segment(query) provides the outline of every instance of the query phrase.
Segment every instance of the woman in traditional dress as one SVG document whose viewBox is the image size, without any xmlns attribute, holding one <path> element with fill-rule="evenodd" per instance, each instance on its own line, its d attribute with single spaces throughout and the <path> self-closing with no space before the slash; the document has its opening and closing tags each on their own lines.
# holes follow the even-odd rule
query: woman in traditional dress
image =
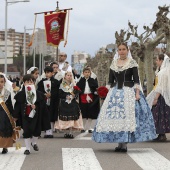
<svg viewBox="0 0 170 170">
<path fill-rule="evenodd" d="M 2 153 L 2 154 L 6 154 L 8 151 L 7 147 L 12 147 L 14 142 L 14 135 L 15 123 L 12 117 L 13 112 L 13 108 L 11 98 L 11 92 L 10 92 L 12 89 L 12 82 L 9 81 L 3 73 L 0 73 L 0 148 L 3 148 Z"/>
<path fill-rule="evenodd" d="M 169 72 L 168 67 L 170 67 L 169 61 L 169 57 L 167 55 L 161 54 L 157 57 L 156 63 L 157 65 L 156 75 L 153 89 L 147 97 L 147 100 L 151 109 L 154 119 L 156 130 L 157 135 L 158 133 L 158 137 L 154 140 L 161 141 L 166 141 L 167 139 L 165 133 L 170 133 L 170 107 L 169 96 L 167 95 L 170 95 L 170 86 L 169 82 L 170 76 Z"/>
<path fill-rule="evenodd" d="M 135 60 L 128 56 L 129 51 L 127 46 L 124 42 L 118 45 L 118 54 L 119 54 L 118 58 L 113 61 L 110 67 L 109 79 L 110 89 L 104 102 L 101 108 L 93 134 L 92 139 L 96 142 L 102 143 L 106 142 L 111 143 L 118 143 L 118 147 L 114 148 L 116 152 L 127 152 L 127 143 L 130 143 L 146 141 L 156 138 L 156 134 L 155 129 L 153 117 L 150 109 L 147 104 L 144 96 L 140 89 L 140 83 L 138 73 L 138 66 Z"/>
<path fill-rule="evenodd" d="M 59 105 L 59 116 L 58 120 L 55 124 L 55 128 L 61 130 L 68 130 L 70 131 L 63 136 L 66 138 L 74 138 L 73 133 L 72 135 L 73 130 L 82 130 L 83 128 L 82 116 L 81 115 L 79 106 L 77 101 L 76 100 L 76 95 L 74 92 L 74 85 L 73 81 L 72 72 L 67 72 L 66 71 L 65 76 L 60 86 L 59 91 L 60 104 Z"/>
</svg>

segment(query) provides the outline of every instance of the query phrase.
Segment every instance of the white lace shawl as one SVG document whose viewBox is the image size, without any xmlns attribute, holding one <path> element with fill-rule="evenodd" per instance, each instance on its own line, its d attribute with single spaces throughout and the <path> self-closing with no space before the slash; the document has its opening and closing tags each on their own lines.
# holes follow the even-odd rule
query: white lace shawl
<svg viewBox="0 0 170 170">
<path fill-rule="evenodd" d="M 6 102 L 11 93 L 10 91 L 4 88 L 3 87 L 1 94 L 0 93 L 0 98 L 5 102 Z"/>
<path fill-rule="evenodd" d="M 110 68 L 111 69 L 115 71 L 116 72 L 124 71 L 125 70 L 129 68 L 138 67 L 138 66 L 137 62 L 133 59 L 132 58 L 128 58 L 128 59 L 124 66 L 123 67 L 119 67 L 117 66 L 118 58 L 117 60 L 113 60 L 111 65 Z"/>
<path fill-rule="evenodd" d="M 61 84 L 60 83 L 60 88 L 58 89 L 64 90 L 62 91 L 67 92 L 72 93 L 73 91 L 74 84 L 72 83 L 69 85 L 63 80 Z"/>
<path fill-rule="evenodd" d="M 170 105 L 170 59 L 168 59 L 169 63 L 169 65 L 161 70 L 158 74 L 158 85 L 157 85 L 155 90 L 156 92 L 161 94 L 165 100 L 165 102 L 169 107 Z"/>
</svg>

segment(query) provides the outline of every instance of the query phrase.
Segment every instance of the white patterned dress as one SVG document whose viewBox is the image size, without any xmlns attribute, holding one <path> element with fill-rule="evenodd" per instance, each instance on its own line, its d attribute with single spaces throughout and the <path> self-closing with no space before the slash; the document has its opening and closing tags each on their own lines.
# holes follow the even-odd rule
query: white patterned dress
<svg viewBox="0 0 170 170">
<path fill-rule="evenodd" d="M 96 142 L 102 143 L 106 142 L 111 143 L 125 143 L 125 142 L 129 143 L 145 141 L 151 140 L 157 137 L 156 136 L 155 127 L 152 114 L 150 109 L 142 92 L 140 90 L 140 100 L 138 101 L 136 100 L 135 95 L 136 88 L 139 88 L 139 81 L 138 70 L 137 68 L 138 66 L 135 60 L 129 58 L 126 64 L 122 67 L 117 67 L 117 60 L 113 61 L 110 68 L 109 80 L 109 84 L 111 84 L 111 87 L 103 104 L 101 108 L 93 134 L 92 139 Z"/>
</svg>

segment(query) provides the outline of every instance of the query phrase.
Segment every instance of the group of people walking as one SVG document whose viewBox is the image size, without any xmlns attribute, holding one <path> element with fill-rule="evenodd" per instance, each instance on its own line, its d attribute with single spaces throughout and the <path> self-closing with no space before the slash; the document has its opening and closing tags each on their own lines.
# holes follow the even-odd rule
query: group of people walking
<svg viewBox="0 0 170 170">
<path fill-rule="evenodd" d="M 95 75 L 89 67 L 85 67 L 81 76 L 76 77 L 76 74 L 73 74 L 71 66 L 65 61 L 67 57 L 64 53 L 61 54 L 59 63 L 54 62 L 45 68 L 43 73 L 40 79 L 38 67 L 31 67 L 23 78 L 23 83 L 20 90 L 14 95 L 12 95 L 13 89 L 11 83 L 2 72 L 0 75 L 0 102 L 1 100 L 0 111 L 0 125 L 0 146 L 3 150 L 2 153 L 8 153 L 7 148 L 12 146 L 13 142 L 16 141 L 16 130 L 19 125 L 23 130 L 23 137 L 25 141 L 26 149 L 24 154 L 29 155 L 31 146 L 36 151 L 40 150 L 37 144 L 38 138 L 43 130 L 45 133 L 44 138 L 53 138 L 53 133 L 55 129 L 60 130 L 65 130 L 64 138 L 74 139 L 73 133 L 74 129 L 83 132 L 87 131 L 92 134 L 92 140 L 101 143 L 119 143 L 114 152 L 127 152 L 127 143 L 141 142 L 151 140 L 166 141 L 165 133 L 170 133 L 170 102 L 169 77 L 170 73 L 169 64 L 169 57 L 161 53 L 157 59 L 157 64 L 158 68 L 156 72 L 155 85 L 153 91 L 145 98 L 140 85 L 140 81 L 138 73 L 138 65 L 134 59 L 129 55 L 130 51 L 125 43 L 121 43 L 117 45 L 118 50 L 117 55 L 113 60 L 110 67 L 109 80 L 109 91 L 101 107 L 98 92 L 97 94 L 98 84 L 97 79 Z M 92 119 L 97 119 L 95 127 L 92 127 Z"/>
<path fill-rule="evenodd" d="M 9 84 L 9 99 L 11 102 L 14 101 L 14 105 L 10 107 L 10 114 L 12 118 L 16 123 L 16 127 L 21 127 L 23 131 L 23 137 L 25 141 L 26 149 L 24 154 L 29 155 L 32 146 L 35 151 L 39 150 L 37 143 L 38 137 L 40 137 L 42 131 L 46 131 L 45 132 L 44 138 L 53 138 L 53 133 L 55 129 L 60 130 L 65 130 L 64 137 L 70 139 L 74 138 L 73 133 L 74 129 L 82 132 L 87 129 L 89 133 L 92 133 L 91 126 L 92 119 L 96 119 L 98 115 L 100 107 L 99 104 L 99 99 L 96 90 L 98 88 L 98 84 L 96 80 L 92 79 L 90 76 L 91 71 L 90 68 L 85 68 L 83 71 L 83 76 L 80 78 L 79 87 L 76 83 L 72 73 L 72 70 L 69 65 L 65 62 L 63 58 L 67 59 L 66 56 L 61 55 L 61 59 L 59 64 L 55 62 L 51 63 L 50 66 L 46 66 L 40 80 L 38 71 L 39 72 L 37 67 L 31 67 L 23 77 L 23 83 L 20 90 L 14 96 L 10 96 L 10 91 L 12 95 L 14 90 L 9 80 L 5 81 L 8 78 L 3 74 L 4 83 L 1 88 L 6 89 L 5 85 Z M 7 148 L 11 146 L 1 146 L 6 152 L 8 152 Z M 2 130 L 6 131 L 8 127 L 2 127 Z M 1 97 L 3 101 L 5 101 L 4 94 Z M 88 128 L 84 130 L 83 121 L 85 126 Z M 12 134 L 11 133 L 11 137 L 14 141 Z M 60 64 L 63 65 L 60 69 Z"/>
</svg>

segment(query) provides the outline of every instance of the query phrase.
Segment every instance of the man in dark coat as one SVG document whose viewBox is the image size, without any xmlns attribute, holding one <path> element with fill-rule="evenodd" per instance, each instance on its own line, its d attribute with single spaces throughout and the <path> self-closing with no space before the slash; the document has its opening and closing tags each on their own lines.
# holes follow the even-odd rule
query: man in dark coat
<svg viewBox="0 0 170 170">
<path fill-rule="evenodd" d="M 38 84 L 38 90 L 42 92 L 43 92 L 46 97 L 47 101 L 46 103 L 49 111 L 50 116 L 51 128 L 50 130 L 46 131 L 44 138 L 53 138 L 53 133 L 55 120 L 56 122 L 58 118 L 58 114 L 59 96 L 59 90 L 60 82 L 53 77 L 53 68 L 51 66 L 47 66 L 44 70 L 46 77 L 46 78 L 41 80 Z M 46 85 L 50 85 L 49 86 L 47 90 L 45 85 L 46 82 L 50 82 L 46 84 Z"/>
<path fill-rule="evenodd" d="M 30 87 L 35 90 L 34 82 L 35 84 L 35 80 L 34 77 L 30 74 L 28 74 L 23 77 L 23 80 L 24 84 L 22 90 L 15 95 L 16 104 L 15 102 L 13 117 L 17 120 L 17 124 L 22 127 L 23 131 L 23 136 L 25 140 L 26 149 L 24 153 L 26 155 L 30 154 L 30 146 L 31 144 L 33 148 L 36 152 L 37 151 L 39 150 L 38 146 L 36 142 L 41 133 L 41 131 L 45 131 L 50 129 L 50 120 L 48 110 L 45 103 L 45 98 L 44 94 L 36 90 L 34 96 L 36 96 L 35 101 L 35 103 L 29 103 L 28 96 L 26 93 L 26 88 Z M 35 110 L 35 114 L 34 116 L 30 116 L 30 114 Z M 32 137 L 32 142 L 31 140 Z"/>
<path fill-rule="evenodd" d="M 81 92 L 79 98 L 80 101 L 79 102 L 80 108 L 81 110 L 84 123 L 84 130 L 88 130 L 89 133 L 92 133 L 91 127 L 92 119 L 97 119 L 99 113 L 100 107 L 99 98 L 96 91 L 98 87 L 98 85 L 97 81 L 90 77 L 91 71 L 89 68 L 85 68 L 83 71 L 84 78 L 82 76 L 77 84 L 77 85 L 81 90 Z M 82 132 L 84 132 L 83 130 Z"/>
</svg>

